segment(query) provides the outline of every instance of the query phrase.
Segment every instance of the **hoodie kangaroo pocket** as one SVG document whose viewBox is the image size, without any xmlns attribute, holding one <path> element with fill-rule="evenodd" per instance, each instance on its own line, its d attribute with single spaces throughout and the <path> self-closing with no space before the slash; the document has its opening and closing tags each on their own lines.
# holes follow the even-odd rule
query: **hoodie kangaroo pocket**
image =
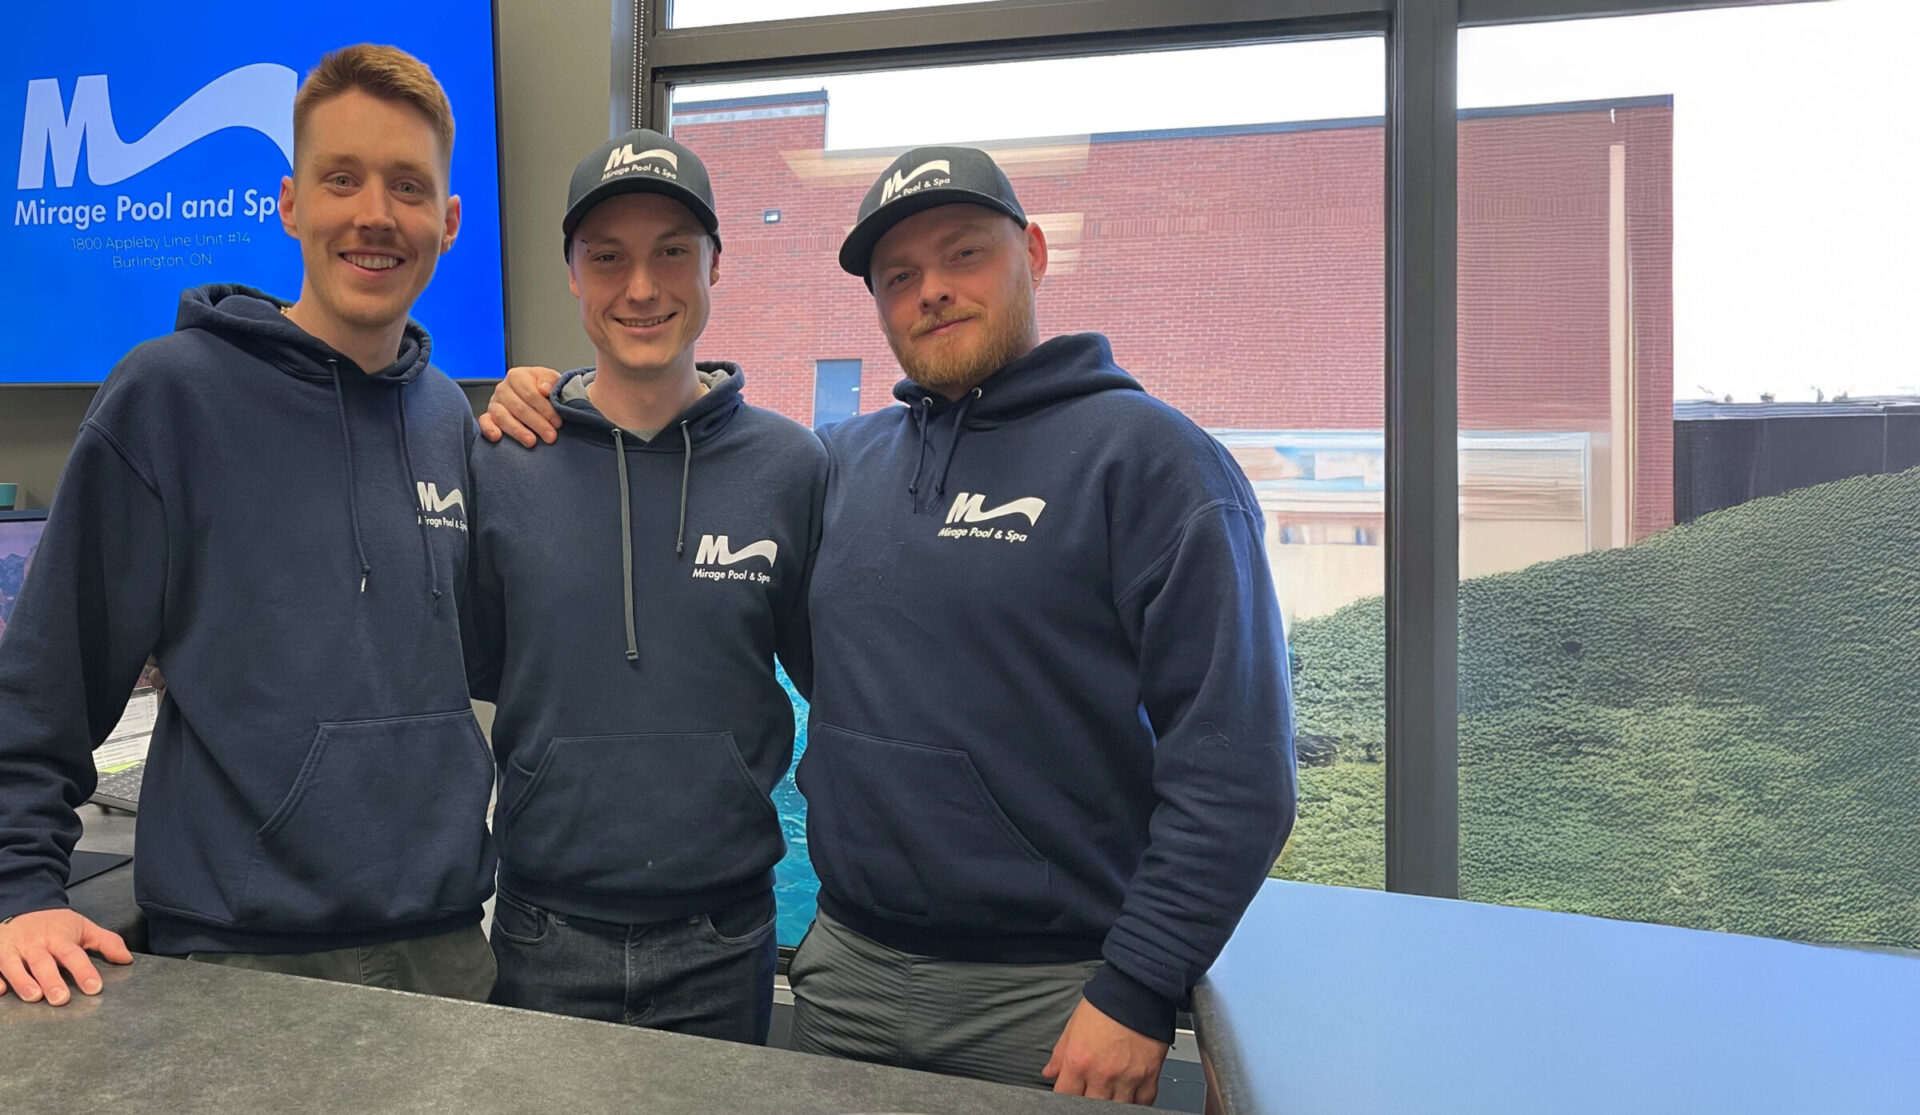
<svg viewBox="0 0 1920 1115">
<path fill-rule="evenodd" d="M 419 921 L 477 908 L 490 889 L 493 864 L 485 823 L 494 765 L 469 709 L 456 712 L 321 725 L 290 791 L 256 835 L 252 862 L 238 907 L 239 922 L 253 928 L 294 931 L 348 930 Z"/>
<path fill-rule="evenodd" d="M 969 755 L 962 751 L 868 736 L 816 722 L 800 770 L 800 788 L 809 801 L 810 853 L 818 875 L 836 897 L 892 920 L 958 931 L 1032 932 L 1047 929 L 1059 916 L 1050 895 L 1050 867 L 995 801 Z"/>
<path fill-rule="evenodd" d="M 530 775 L 508 762 L 502 801 L 510 801 L 497 826 L 502 857 L 517 872 L 555 885 L 610 893 L 645 894 L 685 893 L 739 882 L 771 867 L 785 851 L 778 818 L 767 794 L 753 779 L 730 732 L 669 734 L 637 734 L 554 738 Z"/>
</svg>

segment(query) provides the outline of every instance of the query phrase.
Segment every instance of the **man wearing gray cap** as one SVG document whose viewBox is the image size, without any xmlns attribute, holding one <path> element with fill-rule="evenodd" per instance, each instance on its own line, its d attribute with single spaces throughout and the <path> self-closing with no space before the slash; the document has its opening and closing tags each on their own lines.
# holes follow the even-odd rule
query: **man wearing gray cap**
<svg viewBox="0 0 1920 1115">
<path fill-rule="evenodd" d="M 809 855 L 821 881 L 819 915 L 791 964 L 795 1049 L 1151 1104 L 1178 1009 L 1226 941 L 1290 832 L 1294 807 L 1293 726 L 1285 638 L 1263 547 L 1261 512 L 1245 477 L 1220 444 L 1115 366 L 1105 337 L 1086 333 L 1040 341 L 1035 296 L 1047 269 L 1047 242 L 990 156 L 971 147 L 925 147 L 901 154 L 869 189 L 838 262 L 872 291 L 883 330 L 908 379 L 894 389 L 899 405 L 843 421 L 822 435 L 830 457 L 821 546 L 809 593 L 815 668 L 808 747 L 797 776 L 809 803 Z M 530 374 L 517 372 L 497 394 L 492 419 L 514 429 Z"/>
<path fill-rule="evenodd" d="M 499 967 L 495 1003 L 747 1042 L 767 1039 L 776 951 L 771 871 L 785 847 L 770 792 L 792 761 L 792 704 L 774 675 L 776 655 L 803 689 L 810 683 L 805 588 L 825 474 L 824 450 L 804 426 L 744 403 L 739 366 L 694 358 L 719 272 L 720 238 L 708 173 L 693 151 L 653 131 L 633 131 L 588 154 L 574 173 L 562 227 L 570 284 L 597 362 L 559 377 L 548 398 L 560 419 L 556 444 L 538 453 L 482 442 L 473 449 L 472 607 L 462 608 L 473 696 L 499 704 L 492 737 L 501 780 L 493 828 L 502 857 L 492 941 Z"/>
</svg>

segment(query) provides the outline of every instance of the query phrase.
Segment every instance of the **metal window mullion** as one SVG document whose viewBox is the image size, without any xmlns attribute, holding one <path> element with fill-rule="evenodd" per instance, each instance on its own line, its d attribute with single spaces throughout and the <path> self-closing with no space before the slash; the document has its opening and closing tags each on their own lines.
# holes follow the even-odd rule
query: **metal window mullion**
<svg viewBox="0 0 1920 1115">
<path fill-rule="evenodd" d="M 656 31 L 652 24 L 655 0 L 610 0 L 611 74 L 608 137 L 621 134 L 637 126 L 644 117 L 645 93 L 650 72 L 651 43 Z"/>
<path fill-rule="evenodd" d="M 671 134 L 671 85 L 655 71 L 650 79 L 646 114 L 642 126 L 664 134 Z"/>
<path fill-rule="evenodd" d="M 1446 897 L 1458 895 L 1457 689 L 1458 473 L 1456 306 L 1458 123 L 1456 81 L 1458 0 L 1395 0 L 1388 44 L 1387 177 L 1388 250 L 1387 345 L 1386 882 L 1388 890 Z"/>
<path fill-rule="evenodd" d="M 1188 0 L 1176 6 L 1160 0 L 1001 0 L 991 2 L 659 31 L 648 43 L 649 65 L 674 80 L 886 69 L 959 62 L 1069 56 L 1129 49 L 1379 32 L 1392 0 Z"/>
<path fill-rule="evenodd" d="M 1817 2 L 1819 0 L 1460 0 L 1459 26 L 1479 26 L 1666 13 L 1735 7 L 1748 7 L 1775 4 Z"/>
</svg>

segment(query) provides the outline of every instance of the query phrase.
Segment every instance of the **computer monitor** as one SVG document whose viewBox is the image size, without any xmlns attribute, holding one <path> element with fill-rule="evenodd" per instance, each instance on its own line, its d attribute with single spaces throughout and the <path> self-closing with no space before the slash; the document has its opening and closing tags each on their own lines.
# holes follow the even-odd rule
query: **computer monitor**
<svg viewBox="0 0 1920 1115">
<path fill-rule="evenodd" d="M 99 384 L 131 347 L 173 330 L 182 289 L 212 282 L 239 282 L 291 299 L 302 290 L 301 246 L 282 229 L 278 206 L 282 177 L 291 171 L 293 99 L 300 80 L 326 51 L 362 41 L 396 45 L 426 62 L 448 94 L 457 125 L 450 186 L 463 200 L 460 231 L 412 313 L 433 334 L 433 363 L 455 379 L 497 379 L 507 368 L 493 0 L 343 0 L 306 7 L 214 0 L 186 4 L 127 0 L 81 0 L 77 3 L 8 3 L 0 44 L 0 205 L 10 217 L 0 228 L 0 388 L 15 384 Z"/>
<path fill-rule="evenodd" d="M 0 511 L 0 638 L 4 636 L 29 565 L 38 546 L 48 513 L 45 509 L 16 511 Z"/>
</svg>

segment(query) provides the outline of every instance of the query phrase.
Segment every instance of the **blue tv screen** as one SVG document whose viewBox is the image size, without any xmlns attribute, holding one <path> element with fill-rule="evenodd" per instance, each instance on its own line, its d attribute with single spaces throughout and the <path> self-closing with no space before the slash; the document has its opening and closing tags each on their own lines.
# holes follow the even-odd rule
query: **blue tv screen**
<svg viewBox="0 0 1920 1115">
<path fill-rule="evenodd" d="M 99 384 L 132 346 L 172 329 L 181 291 L 208 282 L 241 282 L 291 300 L 299 294 L 299 244 L 283 230 L 276 210 L 282 177 L 290 171 L 292 102 L 299 82 L 327 50 L 362 41 L 395 45 L 426 61 L 446 90 L 457 122 L 451 188 L 462 200 L 462 230 L 412 313 L 434 335 L 434 363 L 455 379 L 495 379 L 505 371 L 505 332 L 492 0 L 417 0 L 404 4 L 350 0 L 297 7 L 219 0 L 174 5 L 140 0 L 41 1 L 9 7 L 6 36 L 0 36 L 0 182 L 11 186 L 0 231 L 0 384 Z M 8 158 L 11 125 L 21 126 L 17 164 Z"/>
</svg>

